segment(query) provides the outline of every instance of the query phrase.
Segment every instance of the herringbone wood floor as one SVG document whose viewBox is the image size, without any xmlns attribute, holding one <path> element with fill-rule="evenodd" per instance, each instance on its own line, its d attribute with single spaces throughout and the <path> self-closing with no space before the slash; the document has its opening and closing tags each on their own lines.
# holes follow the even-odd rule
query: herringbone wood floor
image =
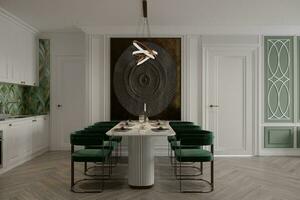
<svg viewBox="0 0 300 200">
<path fill-rule="evenodd" d="M 264 157 L 242 158 L 216 158 L 215 165 L 215 191 L 207 194 L 194 194 L 178 193 L 179 185 L 172 174 L 172 170 L 167 157 L 160 157 L 156 159 L 156 176 L 154 188 L 142 190 L 130 189 L 127 184 L 127 165 L 125 160 L 112 170 L 114 174 L 111 181 L 106 182 L 104 192 L 99 194 L 75 194 L 70 191 L 70 164 L 69 152 L 49 152 L 12 170 L 7 173 L 0 176 L 0 200 L 63 200 L 67 199 L 74 200 L 93 200 L 108 199 L 112 200 L 116 199 L 129 200 L 135 199 L 146 200 L 152 199 L 159 200 L 177 199 L 192 200 L 196 199 L 217 200 L 300 200 L 300 157 Z M 82 173 L 82 164 L 76 165 L 76 172 L 77 178 Z M 203 187 L 203 185 L 186 182 L 184 187 Z M 209 174 L 208 169 L 209 165 L 206 165 L 205 174 Z M 92 187 L 99 185 L 96 182 Z M 90 187 L 87 183 L 84 187 Z"/>
</svg>

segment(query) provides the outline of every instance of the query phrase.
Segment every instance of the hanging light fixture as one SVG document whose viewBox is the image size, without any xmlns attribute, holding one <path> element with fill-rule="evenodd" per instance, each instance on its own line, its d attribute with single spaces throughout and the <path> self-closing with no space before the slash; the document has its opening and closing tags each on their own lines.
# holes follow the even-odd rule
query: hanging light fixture
<svg viewBox="0 0 300 200">
<path fill-rule="evenodd" d="M 132 52 L 132 55 L 136 57 L 137 62 L 137 66 L 138 66 L 150 59 L 153 59 L 153 61 L 158 54 L 155 50 L 150 48 L 144 43 L 134 40 L 133 43 L 137 50 Z M 146 26 L 147 32 L 147 37 L 150 38 L 150 29 L 147 12 L 147 0 L 143 0 L 142 4 L 143 6 L 143 35 L 144 33 L 144 29 Z"/>
</svg>

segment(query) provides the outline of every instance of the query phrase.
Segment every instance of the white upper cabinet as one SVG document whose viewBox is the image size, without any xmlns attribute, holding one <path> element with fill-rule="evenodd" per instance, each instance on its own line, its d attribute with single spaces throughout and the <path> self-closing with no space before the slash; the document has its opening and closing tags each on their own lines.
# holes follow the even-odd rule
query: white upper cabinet
<svg viewBox="0 0 300 200">
<path fill-rule="evenodd" d="M 18 20 L 14 17 L 10 16 L 5 12 L 0 9 L 0 82 L 21 84 L 24 85 L 36 85 L 38 80 L 37 73 L 38 68 L 36 60 L 37 60 L 37 42 L 36 38 L 37 32 L 31 27 Z"/>
</svg>

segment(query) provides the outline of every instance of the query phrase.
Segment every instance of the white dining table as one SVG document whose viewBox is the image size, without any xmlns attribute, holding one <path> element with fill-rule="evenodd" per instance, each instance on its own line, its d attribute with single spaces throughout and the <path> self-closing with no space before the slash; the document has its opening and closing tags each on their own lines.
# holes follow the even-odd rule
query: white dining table
<svg viewBox="0 0 300 200">
<path fill-rule="evenodd" d="M 175 135 L 174 130 L 170 126 L 168 121 L 157 121 L 141 123 L 137 121 L 133 121 L 129 122 L 121 122 L 114 127 L 106 133 L 109 136 L 123 136 L 128 137 L 128 182 L 129 186 L 136 188 L 148 188 L 153 186 L 154 184 L 155 148 L 153 142 L 154 136 L 171 136 Z M 159 126 L 165 129 L 163 130 L 158 130 Z M 119 129 L 122 127 L 127 128 L 127 130 Z"/>
</svg>

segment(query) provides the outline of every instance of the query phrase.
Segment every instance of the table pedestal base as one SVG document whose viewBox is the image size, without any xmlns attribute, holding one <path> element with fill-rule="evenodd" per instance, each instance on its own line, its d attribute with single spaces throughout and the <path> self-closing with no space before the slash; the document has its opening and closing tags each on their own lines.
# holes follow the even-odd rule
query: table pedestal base
<svg viewBox="0 0 300 200">
<path fill-rule="evenodd" d="M 129 186 L 133 187 L 134 188 L 148 188 L 153 186 L 154 184 L 154 153 L 153 138 L 149 136 L 131 136 L 129 137 L 128 138 L 128 155 L 129 153 L 128 160 L 128 182 Z"/>
</svg>

